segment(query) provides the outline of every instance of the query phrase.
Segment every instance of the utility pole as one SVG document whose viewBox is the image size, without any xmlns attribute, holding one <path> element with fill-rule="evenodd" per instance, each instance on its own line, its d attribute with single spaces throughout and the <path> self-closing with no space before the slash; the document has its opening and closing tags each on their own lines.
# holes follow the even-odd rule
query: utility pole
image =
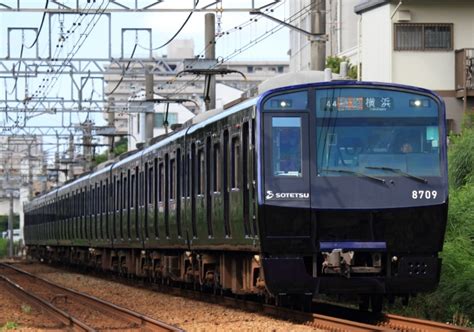
<svg viewBox="0 0 474 332">
<path fill-rule="evenodd" d="M 108 139 L 109 149 L 108 159 L 110 160 L 114 159 L 115 155 L 114 148 L 115 136 L 111 135 Z M 108 126 L 115 128 L 115 115 L 113 111 L 109 109 L 108 115 L 107 116 Z M 110 97 L 109 99 L 109 103 L 110 107 L 115 105 L 114 101 L 114 97 Z"/>
<path fill-rule="evenodd" d="M 82 124 L 83 134 L 83 151 L 86 167 L 85 166 L 87 172 L 88 171 L 92 170 L 92 124 L 91 120 L 87 120 Z M 59 170 L 59 163 L 57 167 Z M 58 147 L 58 152 L 59 150 L 59 145 Z"/>
<path fill-rule="evenodd" d="M 155 114 L 154 113 L 154 104 L 152 103 L 151 110 L 146 110 L 144 115 L 139 113 L 139 122 L 142 115 L 145 119 L 144 124 L 144 141 L 146 142 L 153 137 L 154 121 Z M 153 70 L 151 66 L 146 68 L 145 81 L 145 100 L 150 101 L 154 100 L 154 75 Z"/>
<path fill-rule="evenodd" d="M 14 253 L 13 252 L 13 202 L 14 204 L 13 197 L 13 193 L 11 192 L 9 196 L 9 214 L 8 221 L 9 241 L 9 249 L 8 254 L 9 258 L 12 258 Z"/>
<path fill-rule="evenodd" d="M 205 59 L 216 59 L 215 52 L 215 14 L 211 13 L 205 14 Z M 209 96 L 208 100 L 205 100 L 206 110 L 215 109 L 216 105 L 216 80 L 214 75 L 207 75 L 205 84 L 209 91 L 208 96 Z"/>
<path fill-rule="evenodd" d="M 311 32 L 319 34 L 326 34 L 326 0 L 311 0 L 311 12 L 310 16 L 311 24 Z M 326 57 L 326 43 L 324 38 L 320 40 L 312 40 L 310 46 L 310 69 L 313 70 L 323 71 L 325 69 Z"/>
<path fill-rule="evenodd" d="M 27 156 L 28 164 L 28 198 L 29 200 L 32 196 L 33 190 L 32 185 L 33 187 L 33 169 L 32 160 L 33 158 L 31 150 L 31 144 L 28 144 L 28 148 L 27 146 L 28 152 L 28 158 Z"/>
<path fill-rule="evenodd" d="M 68 174 L 70 178 L 74 178 L 74 157 L 75 159 L 74 152 L 75 152 L 74 145 L 74 136 L 71 132 L 69 139 L 68 156 L 69 160 L 68 169 Z"/>
</svg>

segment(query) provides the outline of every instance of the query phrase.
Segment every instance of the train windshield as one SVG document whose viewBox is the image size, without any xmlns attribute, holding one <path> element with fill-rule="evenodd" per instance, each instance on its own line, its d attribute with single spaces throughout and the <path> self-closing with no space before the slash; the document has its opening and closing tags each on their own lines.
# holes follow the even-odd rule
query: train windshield
<svg viewBox="0 0 474 332">
<path fill-rule="evenodd" d="M 320 89 L 316 93 L 316 109 L 317 171 L 319 176 L 365 175 L 386 176 L 440 176 L 440 152 L 439 107 L 436 101 L 427 96 L 398 91 L 367 88 Z"/>
</svg>

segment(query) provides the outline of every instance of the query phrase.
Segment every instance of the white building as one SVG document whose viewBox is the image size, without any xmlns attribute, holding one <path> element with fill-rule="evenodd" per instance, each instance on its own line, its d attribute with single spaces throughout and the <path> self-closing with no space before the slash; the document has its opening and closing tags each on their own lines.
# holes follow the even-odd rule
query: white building
<svg viewBox="0 0 474 332">
<path fill-rule="evenodd" d="M 36 136 L 4 136 L 0 138 L 0 215 L 8 215 L 9 211 L 9 196 L 12 191 L 16 192 L 14 200 L 14 213 L 19 213 L 21 209 L 18 192 L 22 187 L 31 189 L 31 195 L 38 191 L 44 190 L 45 178 L 45 165 L 44 154 L 42 144 L 42 137 Z"/>
<path fill-rule="evenodd" d="M 425 0 L 407 0 L 402 2 L 393 0 L 367 0 L 355 7 L 355 12 L 360 15 L 360 55 L 362 66 L 362 80 L 391 82 L 419 86 L 433 90 L 443 97 L 447 106 L 448 123 L 451 130 L 459 131 L 465 111 L 471 110 L 474 106 L 474 84 L 472 77 L 474 70 L 474 1 L 466 0 L 435 1 Z"/>
<path fill-rule="evenodd" d="M 326 44 L 326 54 L 340 57 L 344 56 L 350 59 L 351 64 L 357 64 L 358 60 L 357 48 L 358 44 L 357 40 L 358 32 L 357 28 L 358 20 L 358 16 L 354 12 L 354 8 L 361 0 L 326 0 L 326 33 L 328 37 Z M 310 70 L 310 45 L 311 43 L 308 37 L 300 32 L 290 29 L 290 72 Z M 311 3 L 317 2 L 314 0 L 302 0 L 298 1 L 289 1 L 290 16 L 307 11 L 308 15 L 303 15 L 291 24 L 306 31 L 311 31 L 311 19 L 309 10 Z"/>
</svg>

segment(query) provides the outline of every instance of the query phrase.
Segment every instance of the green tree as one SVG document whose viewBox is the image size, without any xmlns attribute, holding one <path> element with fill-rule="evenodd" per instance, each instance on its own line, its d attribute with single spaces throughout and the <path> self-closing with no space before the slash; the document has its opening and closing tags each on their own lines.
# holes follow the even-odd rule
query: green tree
<svg viewBox="0 0 474 332">
<path fill-rule="evenodd" d="M 114 150 L 115 155 L 118 156 L 126 152 L 127 152 L 128 146 L 128 140 L 126 139 L 121 139 L 119 142 L 115 143 Z M 109 152 L 108 150 L 100 154 L 95 155 L 94 159 L 93 157 L 93 162 L 95 166 L 96 166 L 108 160 Z"/>
<path fill-rule="evenodd" d="M 333 56 L 328 56 L 326 59 L 326 68 L 330 68 L 331 69 L 333 73 L 337 73 L 338 75 L 340 72 L 340 66 L 341 62 L 347 62 L 348 66 L 348 77 L 353 79 L 357 79 L 357 66 L 351 64 L 349 58 L 345 57 L 346 56 L 341 57 Z"/>
</svg>

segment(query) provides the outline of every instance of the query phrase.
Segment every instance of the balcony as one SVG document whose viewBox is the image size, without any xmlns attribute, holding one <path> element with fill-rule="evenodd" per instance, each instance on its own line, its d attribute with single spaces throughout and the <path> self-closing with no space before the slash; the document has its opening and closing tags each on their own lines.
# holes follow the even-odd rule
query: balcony
<svg viewBox="0 0 474 332">
<path fill-rule="evenodd" d="M 456 96 L 457 98 L 474 97 L 474 48 L 455 50 L 455 84 Z"/>
</svg>

